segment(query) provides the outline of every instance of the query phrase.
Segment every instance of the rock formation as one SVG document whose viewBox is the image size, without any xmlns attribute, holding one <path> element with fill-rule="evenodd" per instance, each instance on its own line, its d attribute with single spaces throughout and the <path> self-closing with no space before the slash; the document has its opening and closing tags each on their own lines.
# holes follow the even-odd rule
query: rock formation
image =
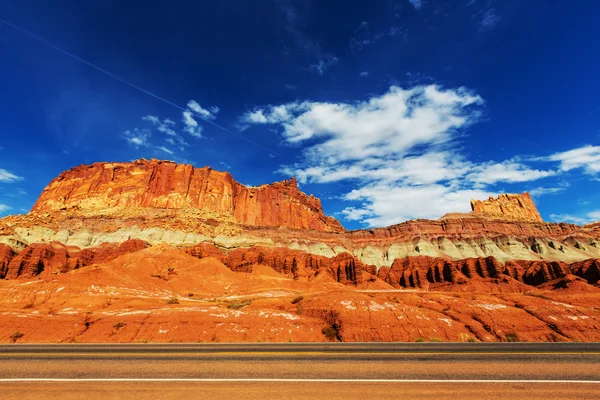
<svg viewBox="0 0 600 400">
<path fill-rule="evenodd" d="M 438 220 L 414 220 L 387 227 L 346 232 L 336 219 L 325 216 L 319 200 L 300 192 L 294 179 L 253 188 L 241 185 L 227 173 L 165 161 L 141 160 L 130 163 L 98 163 L 65 171 L 46 188 L 29 214 L 0 218 L 0 342 L 16 341 L 14 333 L 20 331 L 19 342 L 313 341 L 339 340 L 344 341 L 501 341 L 512 340 L 535 341 L 600 341 L 600 223 L 583 226 L 543 222 L 529 195 L 504 195 L 484 201 L 473 201 L 471 214 L 448 214 Z"/>
<path fill-rule="evenodd" d="M 62 210 L 97 212 L 116 207 L 148 207 L 170 209 L 196 208 L 233 216 L 241 224 L 253 226 L 271 226 L 334 232 L 344 232 L 343 228 L 338 221 L 324 214 L 319 199 L 305 194 L 299 190 L 295 179 L 254 187 L 247 187 L 235 181 L 229 173 L 216 171 L 208 167 L 200 168 L 167 161 L 141 159 L 130 163 L 98 163 L 76 167 L 61 174 L 48 185 L 32 208 L 33 212 L 50 212 Z"/>
<path fill-rule="evenodd" d="M 541 217 L 528 192 L 521 194 L 502 194 L 495 198 L 491 197 L 487 200 L 482 201 L 478 200 L 471 200 L 471 206 L 473 212 L 483 214 L 494 218 L 518 221 L 537 222 L 543 222 Z"/>
<path fill-rule="evenodd" d="M 30 278 L 43 274 L 49 276 L 60 273 L 65 273 L 86 266 L 98 263 L 107 262 L 125 254 L 132 253 L 148 247 L 146 243 L 138 239 L 131 239 L 120 244 L 110 243 L 105 243 L 97 247 L 81 250 L 74 246 L 67 246 L 61 243 L 36 243 L 29 246 L 17 253 L 11 250 L 8 246 L 0 244 L 0 279 Z"/>
<path fill-rule="evenodd" d="M 581 278 L 591 285 L 598 285 L 600 278 L 600 260 L 590 260 L 568 264 L 563 262 L 533 260 L 526 260 L 508 261 L 504 266 L 493 257 L 479 258 L 470 258 L 456 261 L 424 256 L 417 257 L 408 257 L 396 259 L 391 267 L 381 267 L 378 272 L 378 277 L 393 286 L 397 287 L 431 289 L 436 288 L 440 289 L 440 284 L 464 285 L 477 283 L 485 280 L 498 284 L 498 289 L 504 284 L 517 288 L 517 282 L 524 284 L 519 287 L 524 290 L 527 286 L 539 286 L 569 275 Z"/>
</svg>

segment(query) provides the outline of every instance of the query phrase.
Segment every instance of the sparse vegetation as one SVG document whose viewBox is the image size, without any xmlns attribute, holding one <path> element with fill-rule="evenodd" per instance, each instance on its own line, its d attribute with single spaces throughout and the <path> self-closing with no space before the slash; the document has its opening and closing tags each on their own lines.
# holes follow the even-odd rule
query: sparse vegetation
<svg viewBox="0 0 600 400">
<path fill-rule="evenodd" d="M 524 292 L 525 295 L 540 298 L 546 300 L 551 300 L 551 298 L 541 293 L 533 292 L 534 291 Z"/>
<path fill-rule="evenodd" d="M 168 299 L 167 304 L 179 304 L 179 301 L 177 297 L 174 296 Z"/>
<path fill-rule="evenodd" d="M 239 309 L 249 305 L 252 304 L 252 300 L 250 299 L 240 299 L 240 300 L 228 303 L 227 306 L 228 309 Z"/>
<path fill-rule="evenodd" d="M 303 300 L 304 298 L 305 297 L 300 295 L 296 297 L 291 301 L 292 304 L 296 304 Z"/>
<path fill-rule="evenodd" d="M 189 294 L 188 292 L 188 297 L 191 297 L 189 298 L 194 297 L 194 293 L 190 292 Z"/>
<path fill-rule="evenodd" d="M 518 342 L 520 341 L 518 336 L 516 332 L 512 331 L 514 332 L 510 332 L 505 335 L 505 340 L 508 342 Z"/>
<path fill-rule="evenodd" d="M 420 342 L 425 342 L 425 339 L 421 337 L 417 337 L 415 340 L 415 342 L 422 343 Z"/>
<path fill-rule="evenodd" d="M 17 331 L 10 335 L 10 339 L 11 339 L 14 344 L 16 341 L 24 336 L 24 333 L 20 332 L 21 331 Z"/>
<path fill-rule="evenodd" d="M 437 337 L 430 337 L 429 340 L 429 342 L 442 342 L 442 339 L 441 339 Z"/>
<path fill-rule="evenodd" d="M 340 328 L 337 324 L 333 324 L 328 326 L 327 326 L 322 329 L 322 333 L 330 340 L 335 341 L 342 341 L 342 339 L 339 332 Z"/>
<path fill-rule="evenodd" d="M 303 306 L 301 305 L 303 304 L 298 304 L 296 307 L 296 313 L 300 315 L 303 314 L 304 310 Z"/>
<path fill-rule="evenodd" d="M 116 323 L 113 326 L 114 329 L 117 330 L 121 329 L 122 328 L 126 325 L 124 322 L 120 321 Z"/>
</svg>

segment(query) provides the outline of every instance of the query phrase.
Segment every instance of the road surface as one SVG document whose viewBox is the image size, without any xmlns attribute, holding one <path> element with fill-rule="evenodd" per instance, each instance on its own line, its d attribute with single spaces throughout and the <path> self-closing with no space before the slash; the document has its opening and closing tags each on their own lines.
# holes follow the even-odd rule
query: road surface
<svg viewBox="0 0 600 400">
<path fill-rule="evenodd" d="M 369 344 L 180 344 L 162 345 L 145 344 L 127 345 L 0 345 L 0 391 L 2 399 L 76 399 L 80 398 L 97 399 L 219 399 L 236 400 L 266 398 L 289 399 L 375 399 L 379 398 L 426 399 L 452 398 L 471 399 L 583 399 L 600 398 L 600 344 L 483 344 L 479 343 L 457 344 L 426 343 L 394 344 L 373 343 Z"/>
</svg>

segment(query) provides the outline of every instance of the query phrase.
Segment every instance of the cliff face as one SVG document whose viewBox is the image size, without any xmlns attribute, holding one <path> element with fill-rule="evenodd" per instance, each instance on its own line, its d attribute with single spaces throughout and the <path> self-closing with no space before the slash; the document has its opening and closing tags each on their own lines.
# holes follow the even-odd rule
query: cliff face
<svg viewBox="0 0 600 400">
<path fill-rule="evenodd" d="M 471 207 L 474 212 L 478 213 L 482 213 L 492 217 L 517 221 L 538 222 L 543 222 L 543 221 L 536 207 L 528 193 L 521 194 L 502 194 L 495 198 L 491 197 L 487 200 L 482 201 L 476 200 L 471 200 Z"/>
<path fill-rule="evenodd" d="M 138 160 L 131 163 L 98 163 L 76 167 L 59 175 L 45 189 L 31 211 L 50 212 L 65 209 L 71 210 L 98 211 L 114 207 L 148 207 L 168 209 L 200 208 L 205 210 L 232 215 L 240 223 L 253 226 L 280 226 L 329 232 L 343 232 L 344 229 L 338 221 L 324 214 L 319 199 L 305 194 L 298 189 L 295 179 L 256 187 L 247 187 L 235 181 L 229 173 L 216 171 L 208 167 L 198 168 L 188 165 L 156 160 Z"/>
</svg>

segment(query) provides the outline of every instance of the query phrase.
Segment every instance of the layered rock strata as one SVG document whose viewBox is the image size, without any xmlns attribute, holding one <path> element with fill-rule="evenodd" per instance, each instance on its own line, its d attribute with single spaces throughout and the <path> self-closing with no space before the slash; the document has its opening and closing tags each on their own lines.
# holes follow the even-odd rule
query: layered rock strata
<svg viewBox="0 0 600 400">
<path fill-rule="evenodd" d="M 61 174 L 48 185 L 32 208 L 34 212 L 54 212 L 62 210 L 96 212 L 100 214 L 105 210 L 117 207 L 145 207 L 169 209 L 200 209 L 231 215 L 240 223 L 252 226 L 282 226 L 292 228 L 343 233 L 344 229 L 338 221 L 324 214 L 319 198 L 305 194 L 299 190 L 295 179 L 254 187 L 247 187 L 235 181 L 229 173 L 216 171 L 209 167 L 199 168 L 167 161 L 141 159 L 130 163 L 98 163 L 76 167 Z"/>
</svg>

